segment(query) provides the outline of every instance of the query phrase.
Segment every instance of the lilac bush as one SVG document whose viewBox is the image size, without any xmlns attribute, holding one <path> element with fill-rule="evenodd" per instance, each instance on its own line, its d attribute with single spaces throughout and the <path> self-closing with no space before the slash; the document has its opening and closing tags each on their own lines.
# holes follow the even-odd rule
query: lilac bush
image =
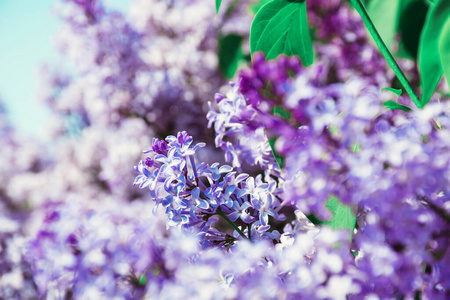
<svg viewBox="0 0 450 300">
<path fill-rule="evenodd" d="M 253 11 L 264 11 L 259 1 L 216 1 L 216 18 L 212 1 L 132 1 L 128 15 L 91 0 L 66 0 L 56 10 L 63 22 L 58 48 L 74 64 L 67 73 L 52 66 L 43 67 L 41 97 L 53 112 L 48 134 L 53 143 L 44 146 L 24 138 L 8 126 L 1 110 L 0 121 L 2 162 L 0 168 L 0 298 L 15 299 L 447 299 L 450 293 L 449 253 L 450 111 L 445 85 L 441 84 L 431 103 L 419 109 L 409 108 L 417 102 L 395 90 L 379 90 L 396 84 L 398 74 L 389 69 L 378 49 L 369 42 L 360 16 L 344 1 L 289 1 L 288 5 L 307 5 L 307 17 L 313 33 L 315 63 L 306 67 L 302 57 L 280 55 L 276 60 L 267 60 L 268 53 L 255 53 L 249 33 Z M 240 70 L 228 86 L 223 69 L 223 36 L 237 34 L 240 47 L 230 59 Z M 420 81 L 415 62 L 403 60 L 399 63 L 415 87 Z"/>
</svg>

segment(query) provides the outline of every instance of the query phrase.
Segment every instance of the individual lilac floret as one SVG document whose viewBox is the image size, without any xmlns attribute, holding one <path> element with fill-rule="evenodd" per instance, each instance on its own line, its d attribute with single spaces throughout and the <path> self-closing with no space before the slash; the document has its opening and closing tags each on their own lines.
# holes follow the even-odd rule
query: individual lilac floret
<svg viewBox="0 0 450 300">
<path fill-rule="evenodd" d="M 228 246 L 232 245 L 239 236 L 251 240 L 262 239 L 278 239 L 279 234 L 271 232 L 269 215 L 276 220 L 283 217 L 278 214 L 277 209 L 280 205 L 278 198 L 280 191 L 275 180 L 269 178 L 267 182 L 263 182 L 261 175 L 254 178 L 244 173 L 236 175 L 232 167 L 225 165 L 221 166 L 217 163 L 210 165 L 203 163 L 196 164 L 194 156 L 197 150 L 206 145 L 202 143 L 193 144 L 193 138 L 185 132 L 179 132 L 177 136 L 170 136 L 163 140 L 153 139 L 152 149 L 143 151 L 151 156 L 140 162 L 135 169 L 138 175 L 133 183 L 141 188 L 149 188 L 152 199 L 156 202 L 155 212 L 158 206 L 163 206 L 167 215 L 166 227 L 181 227 L 198 232 L 204 245 L 218 244 Z M 214 215 L 220 216 L 233 226 L 235 230 L 233 236 L 223 233 L 212 227 L 217 219 Z"/>
<path fill-rule="evenodd" d="M 243 124 L 254 119 L 258 112 L 253 108 L 239 91 L 239 85 L 231 83 L 231 89 L 226 96 L 216 94 L 215 98 L 219 111 L 218 113 L 211 102 L 209 103 L 210 109 L 207 115 L 207 119 L 209 120 L 208 127 L 212 127 L 213 123 L 216 136 L 215 141 L 216 147 L 220 148 L 225 151 L 225 157 L 227 162 L 231 162 L 234 167 L 241 167 L 241 159 L 252 165 L 259 165 L 265 169 L 270 169 L 277 168 L 264 128 L 260 126 L 255 130 L 248 130 Z M 228 140 L 232 139 L 233 143 Z"/>
</svg>

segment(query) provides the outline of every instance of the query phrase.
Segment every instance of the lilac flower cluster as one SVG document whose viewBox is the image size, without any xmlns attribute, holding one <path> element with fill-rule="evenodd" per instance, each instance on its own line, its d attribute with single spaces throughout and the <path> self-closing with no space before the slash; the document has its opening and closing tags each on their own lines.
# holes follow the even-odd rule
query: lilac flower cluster
<svg viewBox="0 0 450 300">
<path fill-rule="evenodd" d="M 266 62 L 260 57 L 255 57 L 253 68 L 241 76 L 239 85 L 234 85 L 227 97 L 217 96 L 219 112 L 212 110 L 207 116 L 216 129 L 216 141 L 238 161 L 243 153 L 250 153 L 245 143 L 226 144 L 222 141 L 253 135 L 262 129 L 270 137 L 276 138 L 275 151 L 285 157 L 283 204 L 292 205 L 306 214 L 313 213 L 320 218 L 329 219 L 331 215 L 325 204 L 331 196 L 336 196 L 344 203 L 358 210 L 358 223 L 352 246 L 359 254 L 355 264 L 360 274 L 352 279 L 364 278 L 357 295 L 369 295 L 373 293 L 383 298 L 398 295 L 412 297 L 419 292 L 433 300 L 443 298 L 448 288 L 447 273 L 444 266 L 448 260 L 448 251 L 443 250 L 448 243 L 449 213 L 448 205 L 450 153 L 448 118 L 449 109 L 447 102 L 429 105 L 425 110 L 408 113 L 388 110 L 382 106 L 382 97 L 376 86 L 360 78 L 354 78 L 342 83 L 323 85 L 314 80 L 316 74 L 314 68 L 303 70 L 291 78 L 285 75 L 295 70 L 287 58 L 274 62 Z M 278 107 L 284 108 L 281 114 L 274 111 Z M 267 78 L 268 69 L 275 79 Z"/>
<path fill-rule="evenodd" d="M 99 197 L 131 200 L 141 198 L 143 194 L 125 182 L 134 174 L 128 166 L 141 158 L 139 151 L 151 142 L 150 136 L 165 136 L 170 132 L 188 129 L 194 136 L 210 142 L 213 138 L 206 128 L 206 102 L 225 81 L 217 68 L 217 41 L 218 29 L 228 26 L 224 33 L 239 29 L 228 18 L 247 24 L 252 19 L 245 9 L 233 11 L 229 17 L 222 14 L 214 20 L 214 4 L 204 0 L 190 1 L 185 3 L 169 1 L 131 1 L 129 13 L 116 11 L 104 6 L 101 1 L 76 1 L 60 2 L 55 11 L 63 22 L 56 41 L 62 55 L 73 64 L 67 72 L 63 67 L 44 66 L 41 75 L 40 96 L 52 112 L 47 133 L 52 145 L 52 160 L 47 169 L 37 174 L 12 178 L 15 188 L 13 192 L 22 198 L 28 198 L 32 207 L 37 207 L 48 201 L 61 201 L 66 193 L 75 191 L 87 198 Z M 207 155 L 220 160 L 222 156 L 210 146 Z M 42 194 L 41 186 L 52 186 Z M 178 23 L 179 19 L 190 20 L 191 23 Z M 249 1 L 241 1 L 243 6 Z"/>
<path fill-rule="evenodd" d="M 240 84 L 232 84 L 232 88 L 226 96 L 216 93 L 215 98 L 219 112 L 216 112 L 215 107 L 209 102 L 210 110 L 207 115 L 210 128 L 213 124 L 216 135 L 215 144 L 225 152 L 226 161 L 232 161 L 233 166 L 240 167 L 242 160 L 252 165 L 258 164 L 264 169 L 277 171 L 279 169 L 272 154 L 268 141 L 266 127 L 285 135 L 295 137 L 297 133 L 285 120 L 272 118 L 272 113 L 286 93 L 286 89 L 290 74 L 297 74 L 301 68 L 299 60 L 295 58 L 289 58 L 283 57 L 270 64 L 264 62 L 264 56 L 256 54 L 253 59 L 253 69 L 241 73 Z M 270 97 L 268 101 L 259 101 L 263 97 Z"/>
<path fill-rule="evenodd" d="M 26 255 L 31 262 L 35 281 L 39 290 L 39 297 L 56 298 L 74 298 L 161 299 L 193 298 L 198 299 L 293 299 L 345 299 L 346 295 L 360 291 L 360 283 L 350 275 L 357 270 L 349 262 L 353 259 L 346 252 L 348 240 L 338 249 L 333 249 L 339 238 L 334 232 L 326 229 L 319 231 L 299 211 L 295 220 L 286 225 L 276 248 L 269 240 L 264 239 L 251 242 L 245 239 L 239 240 L 228 252 L 216 247 L 202 248 L 199 243 L 199 236 L 189 232 L 176 230 L 164 231 L 164 221 L 148 214 L 154 203 L 139 201 L 125 207 L 118 207 L 106 201 L 101 209 L 88 203 L 82 203 L 71 197 L 69 204 L 57 204 L 45 208 L 45 217 L 36 238 L 28 247 Z M 51 257 L 58 257 L 57 262 Z"/>
<path fill-rule="evenodd" d="M 378 92 L 393 79 L 374 47 L 368 44 L 361 22 L 344 1 L 308 1 L 308 16 L 320 40 L 315 42 L 317 61 L 310 69 L 303 68 L 297 59 L 283 57 L 267 63 L 262 56 L 254 55 L 251 68 L 243 71 L 226 96 L 217 94 L 206 117 L 216 133 L 215 142 L 232 166 L 205 163 L 219 160 L 204 143 L 194 144 L 192 135 L 212 144 L 203 115 L 206 102 L 223 83 L 216 62 L 218 28 L 224 34 L 235 32 L 245 35 L 252 17 L 246 13 L 248 1 L 240 1 L 234 10 L 222 9 L 213 22 L 214 2 L 203 0 L 176 1 L 136 0 L 131 3 L 129 16 L 104 8 L 99 1 L 71 0 L 58 9 L 64 25 L 59 43 L 62 51 L 76 63 L 73 77 L 47 71 L 42 97 L 52 109 L 54 126 L 50 133 L 56 141 L 48 152 L 10 129 L 0 113 L 0 153 L 4 159 L 0 164 L 0 299 L 104 299 L 415 299 L 447 299 L 450 288 L 449 206 L 450 158 L 450 108 L 445 98 L 417 112 L 387 111 L 381 103 L 393 95 Z M 313 225 L 304 214 L 326 220 L 332 216 L 325 205 L 331 196 L 337 197 L 358 215 L 354 232 Z M 141 158 L 139 150 L 151 144 L 150 136 L 162 136 L 179 131 L 178 135 L 154 140 L 151 148 L 134 170 L 139 173 L 131 187 L 131 164 Z M 240 172 L 246 162 L 261 174 L 253 176 Z M 268 139 L 272 140 L 276 153 L 284 158 L 281 169 L 275 160 Z M 233 2 L 223 0 L 222 8 Z"/>
<path fill-rule="evenodd" d="M 347 295 L 358 292 L 360 287 L 357 281 L 352 281 L 350 274 L 356 270 L 347 263 L 352 260 L 351 256 L 338 256 L 344 252 L 333 250 L 333 244 L 336 240 L 334 233 L 328 230 L 318 233 L 317 231 L 291 232 L 289 236 L 283 236 L 283 241 L 275 249 L 269 241 L 265 240 L 251 243 L 245 240 L 240 241 L 230 252 L 224 252 L 212 247 L 206 250 L 191 248 L 195 243 L 187 249 L 181 249 L 177 244 L 166 248 L 165 257 L 177 263 L 172 268 L 173 279 L 166 281 L 160 290 L 149 287 L 147 295 L 148 299 L 169 299 L 186 297 L 200 299 L 346 299 Z M 172 254 L 181 254 L 185 257 L 196 257 L 189 261 L 180 259 L 180 255 L 176 256 Z"/>
<path fill-rule="evenodd" d="M 283 217 L 278 215 L 277 210 L 280 204 L 277 196 L 280 192 L 275 180 L 271 179 L 267 182 L 263 182 L 260 175 L 255 178 L 244 173 L 236 174 L 231 167 L 227 165 L 196 163 L 194 157 L 196 150 L 206 145 L 202 142 L 192 146 L 193 138 L 185 132 L 179 132 L 177 136 L 168 136 L 165 141 L 154 138 L 152 149 L 144 151 L 151 154 L 134 169 L 139 173 L 134 183 L 141 188 L 149 188 L 151 197 L 156 203 L 155 209 L 160 205 L 164 206 L 167 217 L 167 227 L 186 227 L 194 230 L 199 233 L 205 246 L 215 244 L 232 245 L 238 234 L 250 240 L 256 240 L 264 238 L 278 239 L 279 235 L 278 231 L 268 231 L 271 227 L 269 223 L 269 215 L 277 220 Z M 217 220 L 214 215 L 222 216 L 229 222 L 241 221 L 245 225 L 231 236 L 217 230 L 213 225 Z"/>
<path fill-rule="evenodd" d="M 54 113 L 51 123 L 66 126 L 58 126 L 51 134 L 58 136 L 74 130 L 96 125 L 106 128 L 120 127 L 122 121 L 130 117 L 143 119 L 156 135 L 165 136 L 172 131 L 188 129 L 191 133 L 206 140 L 205 123 L 203 116 L 206 111 L 205 99 L 209 99 L 225 82 L 217 67 L 217 41 L 219 29 L 223 33 L 244 31 L 239 26 L 250 24 L 252 17 L 244 8 L 250 1 L 244 1 L 237 7 L 226 15 L 222 13 L 215 19 L 210 17 L 214 12 L 214 3 L 202 0 L 180 2 L 176 1 L 143 1 L 135 0 L 130 2 L 129 13 L 114 11 L 103 6 L 100 1 L 68 1 L 57 8 L 57 12 L 63 23 L 57 43 L 61 53 L 73 61 L 74 65 L 69 75 L 50 67 L 43 68 L 44 82 L 41 89 L 42 97 Z M 74 121 L 65 125 L 68 116 Z"/>
<path fill-rule="evenodd" d="M 314 45 L 319 61 L 316 66 L 321 69 L 321 79 L 327 82 L 344 82 L 355 75 L 366 78 L 372 84 L 387 86 L 387 84 L 392 78 L 392 74 L 386 72 L 386 64 L 384 59 L 373 44 L 368 41 L 366 29 L 360 17 L 356 11 L 352 10 L 348 2 L 336 0 L 329 1 L 313 1 L 307 2 L 308 8 L 308 17 L 309 23 L 316 31 L 318 42 Z"/>
<path fill-rule="evenodd" d="M 66 203 L 56 203 L 49 205 L 43 209 L 44 217 L 34 240 L 28 245 L 25 256 L 31 262 L 35 282 L 39 291 L 39 297 L 48 298 L 59 298 L 92 299 L 117 297 L 119 299 L 135 299 L 142 291 L 142 287 L 139 283 L 140 276 L 150 267 L 158 268 L 159 260 L 159 241 L 163 239 L 163 223 L 148 215 L 147 211 L 152 209 L 151 203 L 135 202 L 129 206 L 104 200 L 101 206 L 78 199 L 74 196 Z"/>
</svg>

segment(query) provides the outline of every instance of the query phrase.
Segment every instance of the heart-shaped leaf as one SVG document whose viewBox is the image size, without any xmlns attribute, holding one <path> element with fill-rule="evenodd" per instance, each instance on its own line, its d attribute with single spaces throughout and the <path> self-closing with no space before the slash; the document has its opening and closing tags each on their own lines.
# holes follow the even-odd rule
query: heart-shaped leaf
<svg viewBox="0 0 450 300">
<path fill-rule="evenodd" d="M 439 50 L 439 38 L 440 40 L 442 30 L 446 22 L 450 17 L 450 1 L 446 0 L 438 0 L 433 4 L 431 5 L 421 35 L 419 44 L 418 57 L 419 70 L 422 86 L 422 91 L 421 108 L 428 103 L 442 76 L 443 72 Z"/>
<path fill-rule="evenodd" d="M 260 1 L 254 4 L 250 5 L 250 8 L 252 12 L 256 14 L 259 10 L 260 8 L 266 4 L 271 1 L 274 1 L 272 0 L 260 0 Z"/>
<path fill-rule="evenodd" d="M 299 56 L 302 62 L 306 66 L 312 65 L 313 59 L 313 47 L 307 21 L 306 2 L 303 0 L 274 0 L 260 8 L 253 21 L 250 33 L 250 46 L 252 54 L 258 51 L 262 51 L 266 55 L 266 59 L 275 59 L 281 54 L 289 56 Z"/>
</svg>

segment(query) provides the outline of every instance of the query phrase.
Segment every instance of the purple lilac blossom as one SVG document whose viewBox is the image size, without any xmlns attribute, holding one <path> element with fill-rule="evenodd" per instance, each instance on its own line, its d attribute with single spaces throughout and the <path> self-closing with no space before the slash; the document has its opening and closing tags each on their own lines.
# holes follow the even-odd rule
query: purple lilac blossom
<svg viewBox="0 0 450 300">
<path fill-rule="evenodd" d="M 259 127 L 249 132 L 245 130 L 243 124 L 246 120 L 251 119 L 257 114 L 257 110 L 250 106 L 238 91 L 240 85 L 232 85 L 232 88 L 226 97 L 216 93 L 216 100 L 219 112 L 215 111 L 214 106 L 210 103 L 210 110 L 207 115 L 209 122 L 208 127 L 211 127 L 213 123 L 216 135 L 215 142 L 216 147 L 221 148 L 225 153 L 225 158 L 227 162 L 231 162 L 234 167 L 241 168 L 241 159 L 251 165 L 257 164 L 266 169 L 277 169 L 276 163 L 274 159 L 263 127 Z"/>
<path fill-rule="evenodd" d="M 228 17 L 223 14 L 214 19 L 214 4 L 207 1 L 174 2 L 170 1 L 131 1 L 128 14 L 112 10 L 102 5 L 101 1 L 66 1 L 58 5 L 55 10 L 63 22 L 60 33 L 56 41 L 60 51 L 73 65 L 68 72 L 58 66 L 47 66 L 42 69 L 41 97 L 52 111 L 47 132 L 50 141 L 56 141 L 52 150 L 53 161 L 45 171 L 26 178 L 27 184 L 20 178 L 13 178 L 18 193 L 24 196 L 30 195 L 32 206 L 38 206 L 47 201 L 58 201 L 69 191 L 78 190 L 87 197 L 107 197 L 112 194 L 119 198 L 129 201 L 142 197 L 142 193 L 125 182 L 134 174 L 127 166 L 140 159 L 139 150 L 150 144 L 151 136 L 164 136 L 175 130 L 189 130 L 195 137 L 207 141 L 212 141 L 211 133 L 206 129 L 205 111 L 207 99 L 225 82 L 217 67 L 217 31 L 227 25 L 231 31 L 238 29 L 240 23 L 230 24 L 230 17 L 248 24 L 252 17 L 245 9 L 235 9 Z M 220 162 L 222 155 L 212 147 L 203 152 L 203 156 L 215 157 Z M 39 186 L 52 186 L 45 194 L 36 192 Z M 190 21 L 179 23 L 179 18 Z M 243 6 L 248 1 L 241 1 Z"/>
<path fill-rule="evenodd" d="M 430 298 L 444 299 L 449 286 L 444 265 L 448 259 L 444 244 L 448 244 L 449 212 L 448 206 L 450 153 L 448 118 L 449 108 L 446 99 L 429 105 L 424 110 L 407 113 L 400 111 L 389 111 L 382 106 L 383 95 L 364 78 L 351 78 L 344 83 L 314 84 L 314 68 L 302 70 L 294 77 L 282 76 L 292 69 L 285 58 L 274 62 L 266 62 L 256 55 L 253 68 L 242 74 L 238 87 L 232 86 L 232 97 L 219 97 L 219 112 L 211 111 L 208 116 L 210 124 L 214 124 L 219 141 L 238 134 L 250 136 L 262 128 L 269 137 L 276 137 L 275 150 L 285 156 L 285 167 L 282 174 L 285 181 L 282 205 L 293 205 L 305 213 L 313 213 L 320 218 L 328 219 L 332 216 L 325 205 L 330 196 L 336 196 L 344 203 L 358 208 L 358 223 L 352 245 L 359 252 L 356 263 L 359 276 L 347 278 L 352 282 L 360 280 L 357 295 L 364 296 L 377 295 L 382 298 L 399 296 L 412 297 L 417 293 L 422 293 Z M 272 108 L 281 105 L 290 117 L 285 117 L 272 113 Z M 281 74 L 268 81 L 260 70 L 277 70 L 273 74 Z M 230 107 L 237 103 L 240 108 L 233 111 L 220 107 L 222 102 Z M 270 87 L 269 92 L 264 82 L 276 82 L 278 88 Z M 241 150 L 234 155 L 246 152 Z"/>
<path fill-rule="evenodd" d="M 41 297 L 101 298 L 134 299 L 138 298 L 153 299 L 193 298 L 198 299 L 294 299 L 345 299 L 346 295 L 359 292 L 361 283 L 350 276 L 356 271 L 347 252 L 348 239 L 338 250 L 333 249 L 337 241 L 346 240 L 347 234 L 343 238 L 326 228 L 321 230 L 310 223 L 303 214 L 297 211 L 297 218 L 285 226 L 280 242 L 275 246 L 267 239 L 250 242 L 242 239 L 227 251 L 216 247 L 201 248 L 199 236 L 192 233 L 175 229 L 165 232 L 163 220 L 148 213 L 154 206 L 153 202 L 136 201 L 126 206 L 116 204 L 106 199 L 101 207 L 82 200 L 78 200 L 73 196 L 68 203 L 55 203 L 44 208 L 44 218 L 35 239 L 29 244 L 25 253 L 32 266 L 35 281 Z"/>
<path fill-rule="evenodd" d="M 192 144 L 194 139 L 184 131 L 174 136 L 169 136 L 164 140 L 153 139 L 152 149 L 143 151 L 151 156 L 140 162 L 135 168 L 138 174 L 133 185 L 149 189 L 151 197 L 156 204 L 155 209 L 160 205 L 164 207 L 167 218 L 167 227 L 182 227 L 198 233 L 204 246 L 217 245 L 232 246 L 237 237 L 237 231 L 232 235 L 220 232 L 211 227 L 217 219 L 217 215 L 225 214 L 233 223 L 239 219 L 243 224 L 242 231 L 247 239 L 256 240 L 262 238 L 277 239 L 280 234 L 276 231 L 268 231 L 271 227 L 269 223 L 269 214 L 276 220 L 284 217 L 278 215 L 277 209 L 280 204 L 277 196 L 281 191 L 277 186 L 276 181 L 272 179 L 264 183 L 260 174 L 255 178 L 245 173 L 239 173 L 233 172 L 233 168 L 227 165 L 195 163 L 195 152 L 206 144 L 202 143 Z"/>
<path fill-rule="evenodd" d="M 215 247 L 203 249 L 198 246 L 198 240 L 185 233 L 177 239 L 169 238 L 162 254 L 166 269 L 171 274 L 170 278 L 165 277 L 162 285 L 156 285 L 150 281 L 145 294 L 147 299 L 170 299 L 177 298 L 217 299 L 346 299 L 347 295 L 359 292 L 361 288 L 360 281 L 354 279 L 355 267 L 352 263 L 354 259 L 347 252 L 348 239 L 338 250 L 334 249 L 336 242 L 348 238 L 348 234 L 342 237 L 328 229 L 320 230 L 309 222 L 299 211 L 297 218 L 285 227 L 284 233 L 275 247 L 269 240 L 252 241 L 240 240 L 227 252 Z"/>
<path fill-rule="evenodd" d="M 372 84 L 387 86 L 389 81 L 393 78 L 393 74 L 387 73 L 386 62 L 378 50 L 367 38 L 367 33 L 360 16 L 356 11 L 351 9 L 350 4 L 344 1 L 334 0 L 329 1 L 311 1 L 307 2 L 308 8 L 308 19 L 310 26 L 316 30 L 318 41 L 314 44 L 314 48 L 317 53 L 317 58 L 316 67 L 320 70 L 317 74 L 317 79 L 328 83 L 337 82 L 344 82 L 353 76 L 364 77 Z"/>
<path fill-rule="evenodd" d="M 105 127 L 120 127 L 121 121 L 131 117 L 137 117 L 142 119 L 151 127 L 156 135 L 165 136 L 170 132 L 178 130 L 188 130 L 196 136 L 206 138 L 204 114 L 206 108 L 205 103 L 224 82 L 223 78 L 217 68 L 217 45 L 218 31 L 225 26 L 231 27 L 227 31 L 238 32 L 239 23 L 243 26 L 252 20 L 246 9 L 240 9 L 242 5 L 248 5 L 248 1 L 244 1 L 232 11 L 226 15 L 222 13 L 215 19 L 210 17 L 215 5 L 209 1 L 137 1 L 131 1 L 128 15 L 105 8 L 98 1 L 70 1 L 58 7 L 57 12 L 64 22 L 57 43 L 62 53 L 75 63 L 75 76 L 56 73 L 49 67 L 44 69 L 48 83 L 42 87 L 42 97 L 50 106 L 57 116 L 76 116 L 77 125 L 82 128 L 96 124 Z M 232 24 L 229 18 L 234 18 L 236 22 Z"/>
<path fill-rule="evenodd" d="M 187 3 L 168 1 L 131 1 L 129 16 L 103 6 L 101 1 L 80 1 L 61 2 L 55 9 L 63 23 L 60 35 L 56 41 L 60 51 L 71 64 L 67 73 L 59 66 L 47 66 L 42 69 L 40 96 L 52 111 L 48 132 L 49 146 L 45 149 L 28 137 L 23 137 L 9 128 L 3 135 L 3 116 L 0 152 L 3 158 L 0 169 L 0 188 L 2 227 L 1 236 L 1 274 L 0 298 L 17 299 L 37 298 L 34 276 L 29 267 L 29 258 L 20 254 L 28 238 L 34 238 L 39 230 L 42 208 L 51 212 L 52 203 L 91 201 L 91 214 L 96 215 L 96 206 L 107 200 L 124 206 L 143 197 L 143 193 L 129 184 L 134 172 L 128 166 L 141 158 L 139 151 L 151 142 L 149 136 L 164 135 L 176 128 L 185 128 L 208 140 L 202 106 L 213 90 L 217 90 L 224 81 L 217 69 L 216 49 L 217 29 L 227 25 L 228 31 L 239 30 L 239 24 L 250 23 L 252 16 L 244 9 L 234 11 L 230 17 L 244 22 L 231 24 L 223 14 L 213 22 L 214 6 L 210 1 L 191 1 Z M 193 22 L 188 28 L 186 23 L 173 22 L 180 16 Z M 52 264 L 53 256 L 40 257 L 40 263 Z M 63 235 L 56 236 L 55 244 L 65 243 Z M 212 146 L 203 156 L 215 156 Z M 42 284 L 39 289 L 53 298 Z"/>
<path fill-rule="evenodd" d="M 146 270 L 152 268 L 158 268 L 160 261 L 160 242 L 164 242 L 163 231 L 163 223 L 147 212 L 152 210 L 152 204 L 137 201 L 127 205 L 104 200 L 101 206 L 91 201 L 90 203 L 79 199 L 75 195 L 66 203 L 54 203 L 44 208 L 44 218 L 35 238 L 28 245 L 25 254 L 27 258 L 31 263 L 35 282 L 39 290 L 40 297 L 85 299 L 117 297 L 119 299 L 133 299 L 142 292 L 142 288 L 139 284 L 139 280 Z M 148 278 L 148 280 L 157 281 L 157 278 Z"/>
<path fill-rule="evenodd" d="M 431 104 L 424 110 L 408 114 L 384 110 L 378 89 L 391 80 L 393 74 L 386 74 L 383 60 L 366 41 L 361 22 L 343 1 L 309 1 L 309 18 L 319 28 L 318 37 L 331 40 L 330 45 L 315 45 L 319 55 L 319 62 L 309 70 L 304 70 L 296 59 L 285 59 L 269 64 L 256 56 L 253 68 L 246 71 L 227 97 L 217 97 L 219 112 L 210 113 L 209 118 L 219 136 L 216 140 L 234 167 L 240 167 L 244 161 L 278 173 L 279 186 L 268 176 L 248 176 L 223 165 L 202 163 L 211 152 L 203 154 L 192 146 L 192 137 L 183 132 L 166 140 L 154 139 L 152 149 L 137 168 L 139 175 L 135 183 L 148 188 L 155 203 L 142 201 L 145 196 L 129 184 L 131 162 L 139 161 L 138 150 L 150 144 L 150 136 L 164 136 L 169 132 L 185 129 L 209 143 L 199 108 L 222 83 L 215 61 L 215 30 L 223 25 L 223 32 L 240 31 L 238 20 L 251 20 L 241 8 L 227 22 L 223 8 L 212 27 L 213 3 L 198 1 L 134 1 L 130 21 L 120 13 L 108 11 L 95 1 L 70 1 L 59 10 L 66 25 L 59 45 L 76 63 L 77 76 L 46 73 L 51 86 L 43 94 L 54 113 L 52 120 L 64 125 L 67 115 L 73 122 L 51 132 L 57 143 L 51 152 L 53 163 L 43 163 L 44 151 L 27 139 L 2 131 L 0 152 L 4 158 L 0 170 L 0 298 L 16 299 L 63 298 L 231 299 L 370 299 L 414 298 L 420 291 L 424 299 L 445 299 L 449 290 L 449 202 L 448 197 L 450 124 L 448 103 Z M 323 205 L 331 192 L 350 205 L 358 205 L 358 225 L 351 244 L 348 232 L 338 232 L 312 225 L 298 208 L 327 218 L 330 214 Z M 227 229 L 213 213 L 219 208 L 249 236 L 245 224 L 251 224 L 252 243 Z M 296 218 L 277 233 L 269 217 L 284 207 L 295 210 Z M 285 167 L 282 175 L 270 153 L 267 137 L 277 137 L 276 150 L 285 155 Z M 293 118 L 274 117 L 270 110 L 282 105 Z M 186 229 L 165 231 L 164 225 Z M 75 132 L 73 139 L 60 138 Z M 356 260 L 348 249 L 357 252 Z"/>
</svg>

